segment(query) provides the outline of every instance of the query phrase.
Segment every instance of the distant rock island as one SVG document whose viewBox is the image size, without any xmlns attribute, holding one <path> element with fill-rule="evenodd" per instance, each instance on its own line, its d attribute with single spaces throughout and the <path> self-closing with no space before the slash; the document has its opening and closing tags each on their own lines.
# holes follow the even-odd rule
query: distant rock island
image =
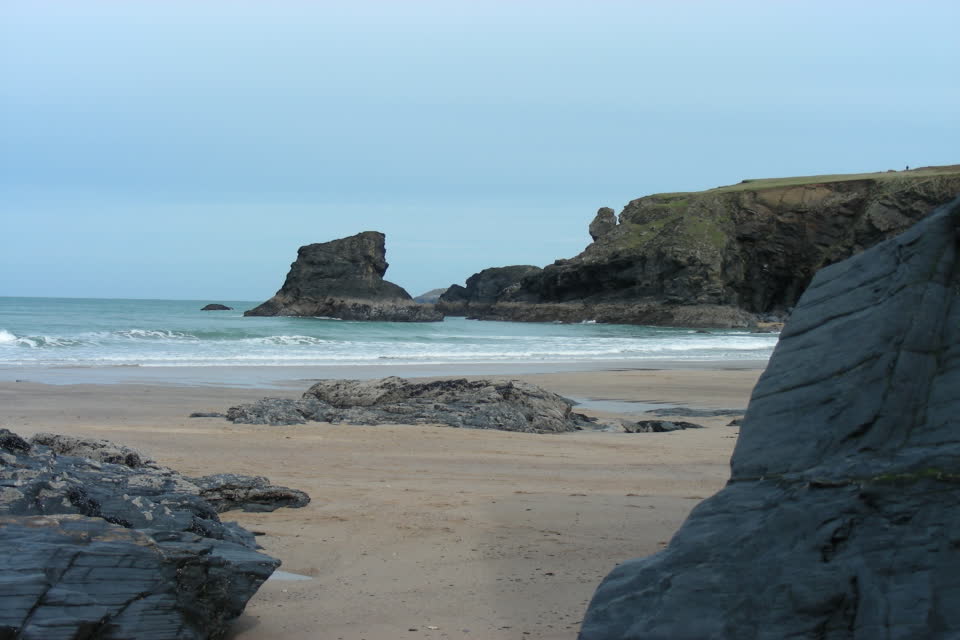
<svg viewBox="0 0 960 640">
<path fill-rule="evenodd" d="M 296 261 L 292 264 L 283 286 L 273 297 L 255 308 L 244 312 L 244 316 L 291 316 L 324 317 L 351 320 L 421 322 L 442 320 L 443 315 L 432 306 L 415 303 L 404 289 L 382 278 L 388 267 L 385 257 L 385 237 L 382 232 L 366 231 L 350 237 L 300 247 Z"/>
<path fill-rule="evenodd" d="M 523 273 L 520 266 L 486 269 L 468 279 L 466 287 L 452 286 L 438 303 L 443 313 L 495 320 L 580 322 L 584 321 L 681 326 L 748 327 L 760 320 L 780 320 L 787 316 L 818 269 L 849 257 L 899 233 L 960 193 L 960 165 L 878 173 L 753 180 L 700 192 L 650 195 L 630 202 L 617 217 L 610 208 L 601 208 L 588 228 L 593 241 L 579 256 Z"/>
<path fill-rule="evenodd" d="M 439 299 L 447 290 L 447 288 L 435 288 L 413 298 L 414 302 L 425 304 L 435 304 Z"/>
<path fill-rule="evenodd" d="M 210 303 L 200 309 L 203 311 L 213 311 L 228 310 L 232 310 L 232 307 L 231 307 L 217 303 Z"/>
<path fill-rule="evenodd" d="M 696 507 L 665 549 L 650 557 L 620 563 L 600 585 L 584 618 L 579 640 L 822 638 L 960 638 L 960 619 L 951 594 L 960 593 L 960 355 L 960 197 L 898 237 L 818 273 L 787 324 L 769 364 L 753 392 L 731 463 L 731 478 L 724 489 Z M 919 214 L 923 207 L 918 202 L 908 209 Z"/>
</svg>

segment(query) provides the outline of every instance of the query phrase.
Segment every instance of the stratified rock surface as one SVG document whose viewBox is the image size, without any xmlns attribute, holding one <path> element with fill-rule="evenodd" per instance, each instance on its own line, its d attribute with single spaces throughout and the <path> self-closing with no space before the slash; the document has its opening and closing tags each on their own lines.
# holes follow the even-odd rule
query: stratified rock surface
<svg viewBox="0 0 960 640">
<path fill-rule="evenodd" d="M 960 638 L 960 402 L 960 198 L 900 236 L 818 274 L 786 326 L 769 365 L 753 393 L 732 462 L 729 486 L 696 508 L 665 550 L 648 558 L 629 561 L 615 568 L 597 589 L 582 626 L 580 640 L 681 639 L 718 638 L 736 640 L 799 638 L 854 639 Z"/>
<path fill-rule="evenodd" d="M 256 424 L 300 424 L 311 420 L 323 422 L 373 425 L 382 424 L 436 424 L 456 427 L 542 433 L 574 431 L 594 424 L 594 420 L 573 412 L 571 401 L 537 386 L 519 381 L 464 380 L 444 380 L 426 383 L 413 383 L 398 376 L 375 380 L 321 380 L 306 391 L 300 400 L 267 398 L 255 403 L 231 407 L 227 412 L 227 419 L 235 423 Z"/>
<path fill-rule="evenodd" d="M 200 639 L 223 637 L 229 621 L 239 615 L 250 598 L 281 562 L 258 552 L 253 534 L 235 524 L 221 522 L 216 513 L 233 508 L 268 511 L 279 506 L 302 506 L 310 500 L 303 492 L 269 485 L 265 478 L 229 475 L 189 478 L 156 464 L 140 452 L 107 442 L 41 433 L 29 441 L 0 428 L 0 582 L 0 638 L 49 639 Z"/>
<path fill-rule="evenodd" d="M 430 305 L 415 304 L 405 289 L 382 279 L 388 267 L 385 257 L 385 235 L 379 232 L 367 231 L 350 237 L 301 247 L 281 289 L 271 299 L 243 314 L 247 316 L 301 316 L 337 318 L 347 320 L 406 321 L 442 321 L 442 315 Z"/>
<path fill-rule="evenodd" d="M 818 269 L 847 258 L 900 233 L 960 193 L 960 165 L 887 173 L 756 180 L 699 192 L 650 195 L 631 201 L 614 221 L 610 210 L 602 209 L 589 227 L 593 241 L 579 256 L 554 262 L 500 294 L 495 302 L 472 310 L 476 317 L 493 320 L 597 322 L 709 327 L 752 327 L 758 321 L 780 321 L 787 316 Z"/>
</svg>

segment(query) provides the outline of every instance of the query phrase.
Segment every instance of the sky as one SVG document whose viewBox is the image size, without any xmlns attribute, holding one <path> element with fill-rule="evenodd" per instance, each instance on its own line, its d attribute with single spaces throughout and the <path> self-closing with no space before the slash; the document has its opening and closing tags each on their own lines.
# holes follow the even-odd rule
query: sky
<svg viewBox="0 0 960 640">
<path fill-rule="evenodd" d="M 262 301 L 278 290 L 299 246 L 377 229 L 387 235 L 388 278 L 413 294 L 463 281 L 483 267 L 548 263 L 578 254 L 590 241 L 587 228 L 599 206 L 621 209 L 628 201 L 651 193 L 698 190 L 751 178 L 860 172 L 960 163 L 959 1 L 822 1 L 409 0 L 292 1 L 196 0 L 0 0 L 0 295 Z"/>
</svg>

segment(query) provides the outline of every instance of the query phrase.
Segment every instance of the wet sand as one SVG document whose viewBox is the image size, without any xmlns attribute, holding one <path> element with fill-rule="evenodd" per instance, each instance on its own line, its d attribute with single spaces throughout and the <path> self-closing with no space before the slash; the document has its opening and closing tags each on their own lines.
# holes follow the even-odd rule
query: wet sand
<svg viewBox="0 0 960 640">
<path fill-rule="evenodd" d="M 164 384 L 49 385 L 32 382 L 0 382 L 0 424 L 25 436 L 44 430 L 107 439 L 142 449 L 161 463 L 189 475 L 225 472 L 265 475 L 276 483 L 306 490 L 314 500 L 308 507 L 263 514 L 227 513 L 222 516 L 263 534 L 258 539 L 268 553 L 283 560 L 283 570 L 310 580 L 268 580 L 234 626 L 234 640 L 298 639 L 391 640 L 398 638 L 530 638 L 573 639 L 595 585 L 619 561 L 652 553 L 663 547 L 696 503 L 724 486 L 737 431 L 727 418 L 683 418 L 708 428 L 663 434 L 578 433 L 538 435 L 419 426 L 349 426 L 316 424 L 281 427 L 233 425 L 216 418 L 189 419 L 190 412 L 219 410 L 267 395 L 297 397 L 307 383 L 270 389 Z M 601 371 L 515 375 L 569 397 L 585 401 L 582 411 L 597 416 L 637 415 L 654 404 L 716 409 L 744 408 L 761 369 L 714 365 L 709 368 Z"/>
</svg>

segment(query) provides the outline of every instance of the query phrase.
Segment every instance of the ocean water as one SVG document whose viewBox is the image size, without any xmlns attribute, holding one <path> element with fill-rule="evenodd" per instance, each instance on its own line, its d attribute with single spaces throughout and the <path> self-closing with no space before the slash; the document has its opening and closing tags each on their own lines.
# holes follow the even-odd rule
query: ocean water
<svg viewBox="0 0 960 640">
<path fill-rule="evenodd" d="M 314 318 L 244 318 L 241 312 L 258 304 L 252 301 L 222 301 L 235 311 L 203 312 L 201 301 L 30 298 L 0 298 L 0 368 L 137 366 L 143 368 L 175 367 L 320 366 L 392 364 L 419 365 L 522 363 L 620 362 L 628 367 L 652 360 L 716 361 L 768 359 L 778 336 L 730 330 L 713 330 L 703 334 L 693 330 L 623 325 L 489 322 L 451 318 L 439 323 L 366 323 Z"/>
</svg>

